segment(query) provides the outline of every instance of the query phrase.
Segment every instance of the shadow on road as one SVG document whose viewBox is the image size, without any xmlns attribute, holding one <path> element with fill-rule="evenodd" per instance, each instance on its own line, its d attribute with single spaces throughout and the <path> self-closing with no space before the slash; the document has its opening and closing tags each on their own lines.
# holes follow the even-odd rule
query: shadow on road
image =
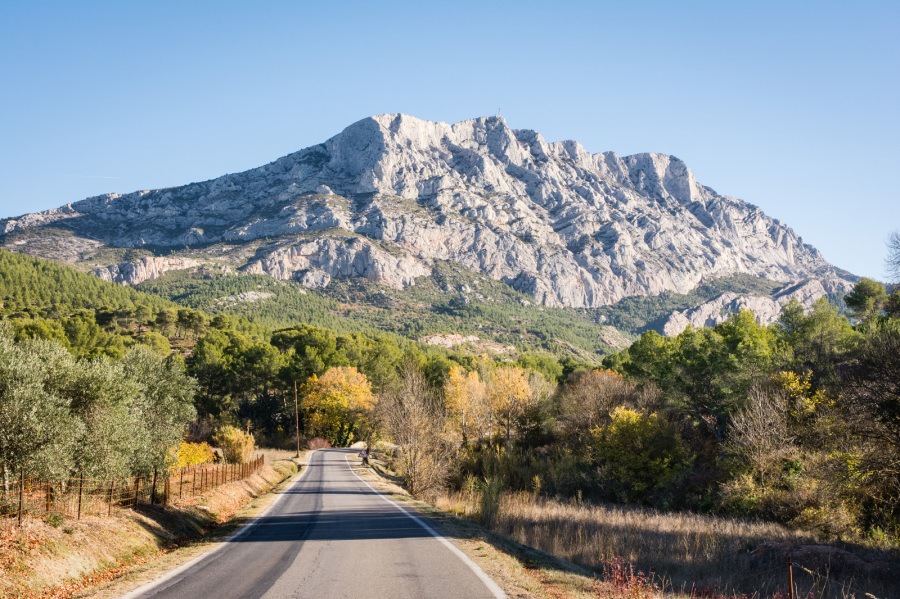
<svg viewBox="0 0 900 599">
<path fill-rule="evenodd" d="M 343 510 L 339 512 L 303 512 L 263 518 L 248 534 L 231 540 L 237 543 L 255 543 L 296 541 L 300 540 L 313 541 L 360 540 L 425 538 L 431 536 L 424 528 L 398 510 L 386 505 L 385 508 L 364 508 Z"/>
</svg>

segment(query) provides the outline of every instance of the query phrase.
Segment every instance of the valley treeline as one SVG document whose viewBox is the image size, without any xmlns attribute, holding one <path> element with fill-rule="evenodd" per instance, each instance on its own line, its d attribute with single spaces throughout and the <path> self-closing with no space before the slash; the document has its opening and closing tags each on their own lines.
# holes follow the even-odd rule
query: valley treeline
<svg viewBox="0 0 900 599">
<path fill-rule="evenodd" d="M 62 266 L 0 252 L 4 325 L 0 331 L 0 459 L 6 481 L 23 471 L 50 478 L 65 478 L 81 472 L 102 478 L 144 473 L 165 467 L 166 452 L 183 440 L 206 441 L 227 425 L 250 432 L 260 446 L 293 448 L 297 439 L 342 447 L 360 440 L 380 450 L 414 494 L 427 499 L 451 489 L 481 493 L 483 521 L 489 521 L 504 491 L 764 518 L 817 532 L 828 538 L 898 540 L 900 523 L 900 292 L 863 278 L 845 299 L 850 319 L 824 298 L 807 311 L 795 300 L 786 305 L 778 323 L 762 327 L 747 310 L 712 328 L 690 328 L 673 338 L 646 331 L 627 349 L 595 363 L 538 352 L 493 356 L 451 351 L 388 333 L 341 332 L 304 324 L 273 330 L 228 313 L 211 316 L 125 287 L 102 284 Z"/>
</svg>

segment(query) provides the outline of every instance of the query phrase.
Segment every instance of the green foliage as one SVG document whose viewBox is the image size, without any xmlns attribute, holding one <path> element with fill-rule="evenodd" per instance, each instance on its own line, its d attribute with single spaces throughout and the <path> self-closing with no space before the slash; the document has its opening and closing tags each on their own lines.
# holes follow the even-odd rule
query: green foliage
<svg viewBox="0 0 900 599">
<path fill-rule="evenodd" d="M 50 477 L 60 478 L 72 468 L 71 438 L 80 432 L 83 424 L 70 416 L 71 399 L 61 387 L 74 365 L 72 358 L 61 345 L 39 340 L 28 340 L 20 344 L 13 342 L 7 326 L 0 330 L 0 464 L 5 474 L 24 471 Z"/>
<path fill-rule="evenodd" d="M 816 388 L 837 383 L 837 375 L 836 366 L 844 361 L 854 349 L 859 337 L 845 317 L 838 313 L 838 309 L 830 304 L 821 297 L 807 314 L 797 300 L 793 299 L 785 305 L 780 319 L 775 328 L 777 335 L 790 350 L 787 359 L 788 366 L 797 372 L 811 371 L 813 375 L 813 382 Z"/>
<path fill-rule="evenodd" d="M 155 354 L 161 357 L 167 357 L 171 352 L 171 346 L 168 338 L 154 331 L 145 331 L 135 336 L 135 340 L 139 343 L 146 346 Z"/>
<path fill-rule="evenodd" d="M 170 304 L 159 297 L 137 291 L 129 287 L 108 283 L 94 276 L 52 262 L 18 254 L 0 249 L 0 299 L 3 303 L 2 310 L 4 314 L 27 313 L 33 315 L 51 315 L 74 311 L 82 308 L 91 309 L 100 306 L 107 306 L 114 310 L 133 309 L 139 304 L 158 309 Z"/>
<path fill-rule="evenodd" d="M 281 329 L 303 323 L 339 334 L 362 333 L 376 338 L 390 332 L 393 344 L 403 343 L 399 339 L 418 339 L 427 335 L 452 333 L 475 336 L 534 352 L 571 357 L 581 362 L 594 363 L 597 356 L 609 352 L 610 348 L 597 333 L 597 325 L 587 311 L 535 306 L 532 298 L 515 290 L 507 284 L 478 275 L 452 263 L 436 262 L 432 276 L 418 279 L 414 286 L 401 290 L 390 290 L 364 279 L 335 279 L 323 290 L 306 290 L 295 283 L 278 281 L 263 275 L 203 275 L 184 273 L 168 273 L 158 279 L 141 283 L 138 288 L 212 314 L 226 312 L 242 315 L 254 323 Z M 466 286 L 471 288 L 469 301 L 462 300 L 460 290 Z M 257 299 L 247 299 L 252 292 Z"/>
<path fill-rule="evenodd" d="M 663 322 L 672 312 L 691 308 L 713 299 L 726 292 L 754 295 L 769 295 L 783 285 L 773 281 L 744 274 L 736 274 L 727 277 L 705 280 L 696 288 L 687 294 L 678 294 L 667 292 L 654 296 L 638 296 L 625 298 L 613 305 L 588 311 L 598 319 L 608 323 L 629 335 L 639 335 L 649 330 L 660 332 Z"/>
<path fill-rule="evenodd" d="M 62 480 L 77 473 L 94 478 L 112 478 L 138 473 L 147 473 L 164 466 L 166 450 L 177 443 L 184 433 L 186 424 L 194 415 L 193 403 L 194 385 L 176 361 L 160 359 L 141 346 L 133 349 L 118 363 L 105 358 L 89 360 L 76 358 L 58 343 L 28 339 L 15 343 L 7 325 L 0 332 L 0 463 L 5 473 L 25 471 L 31 476 Z"/>
<path fill-rule="evenodd" d="M 676 428 L 658 414 L 645 414 L 619 406 L 611 415 L 611 422 L 592 431 L 594 438 L 593 450 L 597 460 L 605 469 L 607 474 L 618 488 L 618 493 L 627 500 L 643 500 L 652 492 L 664 487 L 683 474 L 689 463 L 687 450 Z"/>
<path fill-rule="evenodd" d="M 885 286 L 871 279 L 863 277 L 857 282 L 852 291 L 845 296 L 844 300 L 849 308 L 852 310 L 854 316 L 862 320 L 865 320 L 877 315 L 882 309 L 887 301 Z"/>
<path fill-rule="evenodd" d="M 182 362 L 173 358 L 161 359 L 144 346 L 136 346 L 121 361 L 124 376 L 136 384 L 138 393 L 131 398 L 131 410 L 141 424 L 137 437 L 140 449 L 132 459 L 138 471 L 164 470 L 167 450 L 177 444 L 184 436 L 187 423 L 195 418 L 196 412 L 193 403 L 197 388 L 196 382 L 186 373 Z"/>
<path fill-rule="evenodd" d="M 502 481 L 496 478 L 486 478 L 480 486 L 479 505 L 480 518 L 483 526 L 490 527 L 496 522 L 500 514 L 500 509 L 503 489 L 503 485 Z"/>
<path fill-rule="evenodd" d="M 563 382 L 564 376 L 563 366 L 555 356 L 546 354 L 541 354 L 527 353 L 520 356 L 516 362 L 517 365 L 524 369 L 541 373 L 547 380 L 555 383 L 559 383 Z"/>
<path fill-rule="evenodd" d="M 51 513 L 46 516 L 45 520 L 47 524 L 55 528 L 57 528 L 63 524 L 64 520 L 63 515 L 56 513 Z"/>
<path fill-rule="evenodd" d="M 634 344 L 618 357 L 604 361 L 608 368 L 620 368 L 633 377 L 658 384 L 667 396 L 673 408 L 700 423 L 720 442 L 724 439 L 730 415 L 741 406 L 754 379 L 768 371 L 780 360 L 785 350 L 773 330 L 759 325 L 752 313 L 742 310 L 727 321 L 712 328 L 694 329 L 690 327 L 674 338 L 664 338 L 654 331 L 647 332 Z"/>
</svg>

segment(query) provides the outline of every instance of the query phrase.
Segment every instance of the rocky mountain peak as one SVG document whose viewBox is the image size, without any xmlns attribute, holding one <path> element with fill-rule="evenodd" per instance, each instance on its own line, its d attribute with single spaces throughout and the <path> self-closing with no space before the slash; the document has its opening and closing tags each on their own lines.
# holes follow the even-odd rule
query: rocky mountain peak
<svg viewBox="0 0 900 599">
<path fill-rule="evenodd" d="M 226 262 L 237 271 L 267 274 L 313 287 L 325 285 L 334 277 L 364 277 L 390 287 L 414 286 L 416 278 L 428 274 L 434 260 L 445 260 L 508 283 L 546 305 L 596 308 L 628 296 L 690 291 L 702 278 L 744 273 L 784 282 L 841 275 L 790 229 L 749 204 L 720 194 L 697 183 L 691 170 L 677 157 L 652 153 L 620 157 L 612 152 L 592 154 L 575 141 L 547 142 L 536 131 L 511 129 L 501 117 L 484 117 L 451 124 L 427 121 L 399 113 L 361 119 L 326 141 L 254 169 L 180 187 L 97 196 L 48 211 L 0 221 L 4 246 L 49 257 L 44 231 L 66 231 L 66 257 L 87 263 L 97 246 L 139 248 L 154 255 L 187 246 L 183 257 L 202 262 Z M 157 275 L 174 261 L 149 261 L 136 266 L 97 264 L 100 276 L 129 283 Z"/>
</svg>

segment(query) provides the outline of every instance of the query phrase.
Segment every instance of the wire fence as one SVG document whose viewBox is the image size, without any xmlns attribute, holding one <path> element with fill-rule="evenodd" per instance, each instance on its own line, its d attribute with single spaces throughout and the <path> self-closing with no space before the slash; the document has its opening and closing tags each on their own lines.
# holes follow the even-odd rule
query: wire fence
<svg viewBox="0 0 900 599">
<path fill-rule="evenodd" d="M 21 475 L 16 479 L 9 481 L 0 488 L 0 517 L 14 517 L 21 521 L 25 515 L 45 516 L 54 515 L 78 519 L 84 515 L 107 516 L 116 508 L 132 509 L 139 502 L 170 504 L 181 503 L 225 484 L 244 479 L 258 472 L 265 465 L 265 456 L 261 456 L 241 464 L 207 464 L 177 468 L 166 473 L 120 479 L 105 480 L 85 478 L 81 476 L 62 482 L 45 481 Z"/>
</svg>

